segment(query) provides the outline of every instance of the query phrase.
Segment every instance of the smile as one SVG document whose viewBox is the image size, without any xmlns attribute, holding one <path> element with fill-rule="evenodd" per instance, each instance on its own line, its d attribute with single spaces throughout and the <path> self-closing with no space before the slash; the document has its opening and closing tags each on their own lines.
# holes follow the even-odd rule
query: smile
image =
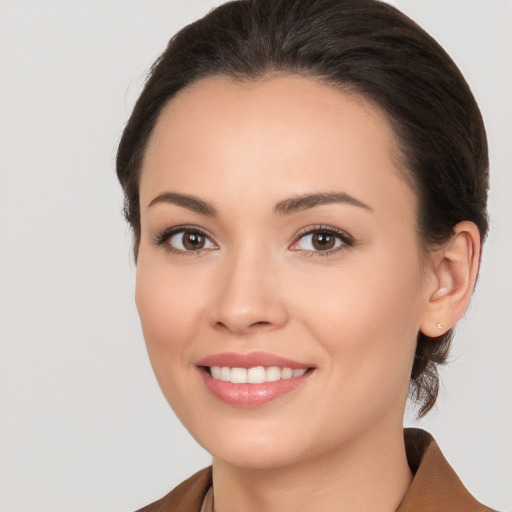
<svg viewBox="0 0 512 512">
<path fill-rule="evenodd" d="M 212 366 L 208 368 L 210 374 L 214 379 L 239 384 L 258 384 L 272 382 L 300 377 L 306 373 L 307 368 L 299 369 L 294 369 L 287 367 L 282 367 L 273 366 L 265 368 L 264 366 L 258 366 L 250 368 L 245 368 L 222 366 Z"/>
<path fill-rule="evenodd" d="M 244 408 L 250 408 L 263 405 L 283 397 L 305 385 L 316 372 L 316 367 L 268 353 L 257 352 L 247 354 L 231 353 L 218 354 L 207 357 L 197 362 L 196 366 L 206 387 L 211 394 L 223 402 L 233 406 Z"/>
</svg>

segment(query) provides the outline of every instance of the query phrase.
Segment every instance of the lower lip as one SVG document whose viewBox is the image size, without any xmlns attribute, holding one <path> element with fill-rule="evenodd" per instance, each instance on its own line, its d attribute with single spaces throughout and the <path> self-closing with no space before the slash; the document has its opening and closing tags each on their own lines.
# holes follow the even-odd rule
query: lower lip
<svg viewBox="0 0 512 512">
<path fill-rule="evenodd" d="M 238 384 L 215 379 L 206 371 L 204 367 L 200 367 L 199 371 L 204 383 L 210 392 L 224 403 L 235 406 L 245 408 L 251 408 L 266 404 L 278 399 L 302 386 L 313 373 L 311 369 L 307 371 L 304 375 L 298 377 L 271 382 L 267 382 L 258 384 L 250 384 L 246 383 Z"/>
</svg>

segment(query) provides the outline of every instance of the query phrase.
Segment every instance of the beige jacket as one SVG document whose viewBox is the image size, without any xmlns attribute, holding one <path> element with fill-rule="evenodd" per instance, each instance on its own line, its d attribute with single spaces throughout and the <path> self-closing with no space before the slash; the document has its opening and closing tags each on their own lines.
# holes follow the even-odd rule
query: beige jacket
<svg viewBox="0 0 512 512">
<path fill-rule="evenodd" d="M 473 498 L 463 485 L 442 454 L 437 444 L 428 433 L 420 429 L 404 429 L 405 441 L 409 465 L 414 474 L 414 479 L 397 512 L 492 512 L 492 509 L 482 505 Z M 201 512 L 202 507 L 205 496 L 212 484 L 212 472 L 210 467 L 200 471 L 179 485 L 168 494 L 159 500 L 139 510 L 138 512 Z"/>
</svg>

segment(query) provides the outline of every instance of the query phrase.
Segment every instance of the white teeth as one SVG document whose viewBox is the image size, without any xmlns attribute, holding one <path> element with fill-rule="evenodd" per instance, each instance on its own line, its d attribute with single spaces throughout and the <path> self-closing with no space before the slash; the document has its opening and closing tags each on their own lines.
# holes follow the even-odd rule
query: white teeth
<svg viewBox="0 0 512 512">
<path fill-rule="evenodd" d="M 231 371 L 231 379 L 230 379 L 232 383 L 246 383 L 247 381 L 247 376 L 248 374 L 247 369 L 243 368 L 232 368 Z"/>
<path fill-rule="evenodd" d="M 268 367 L 266 371 L 266 379 L 268 382 L 272 382 L 277 381 L 281 379 L 281 369 L 278 367 Z"/>
<path fill-rule="evenodd" d="M 221 368 L 218 366 L 212 366 L 210 368 L 212 376 L 216 379 L 220 379 L 221 373 Z"/>
<path fill-rule="evenodd" d="M 288 379 L 293 377 L 293 370 L 290 368 L 283 368 L 281 372 L 281 378 L 284 379 Z"/>
<path fill-rule="evenodd" d="M 246 383 L 255 384 L 267 382 L 274 382 L 283 379 L 288 379 L 298 377 L 304 375 L 307 369 L 293 369 L 286 367 L 283 368 L 274 366 L 267 368 L 260 366 L 247 369 L 243 368 L 237 368 L 213 366 L 210 369 L 212 377 L 219 380 L 235 383 Z"/>
<path fill-rule="evenodd" d="M 260 366 L 261 367 L 256 367 L 248 369 L 247 376 L 247 382 L 250 383 L 254 384 L 261 383 L 265 382 L 266 378 L 266 372 L 265 368 Z"/>
</svg>

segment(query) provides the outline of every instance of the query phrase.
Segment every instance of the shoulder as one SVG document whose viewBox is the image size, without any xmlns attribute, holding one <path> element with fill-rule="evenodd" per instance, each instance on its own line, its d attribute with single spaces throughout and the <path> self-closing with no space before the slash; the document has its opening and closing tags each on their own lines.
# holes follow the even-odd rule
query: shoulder
<svg viewBox="0 0 512 512">
<path fill-rule="evenodd" d="M 181 483 L 169 493 L 159 500 L 140 509 L 136 512 L 200 512 L 205 495 L 212 484 L 212 475 L 211 466 L 200 471 Z"/>
<path fill-rule="evenodd" d="M 449 464 L 443 455 L 439 447 L 430 434 L 420 429 L 405 429 L 405 442 L 409 464 L 414 474 L 413 481 L 397 512 L 437 512 L 441 510 L 449 512 L 493 512 L 491 509 L 481 504 L 470 494 Z"/>
</svg>

